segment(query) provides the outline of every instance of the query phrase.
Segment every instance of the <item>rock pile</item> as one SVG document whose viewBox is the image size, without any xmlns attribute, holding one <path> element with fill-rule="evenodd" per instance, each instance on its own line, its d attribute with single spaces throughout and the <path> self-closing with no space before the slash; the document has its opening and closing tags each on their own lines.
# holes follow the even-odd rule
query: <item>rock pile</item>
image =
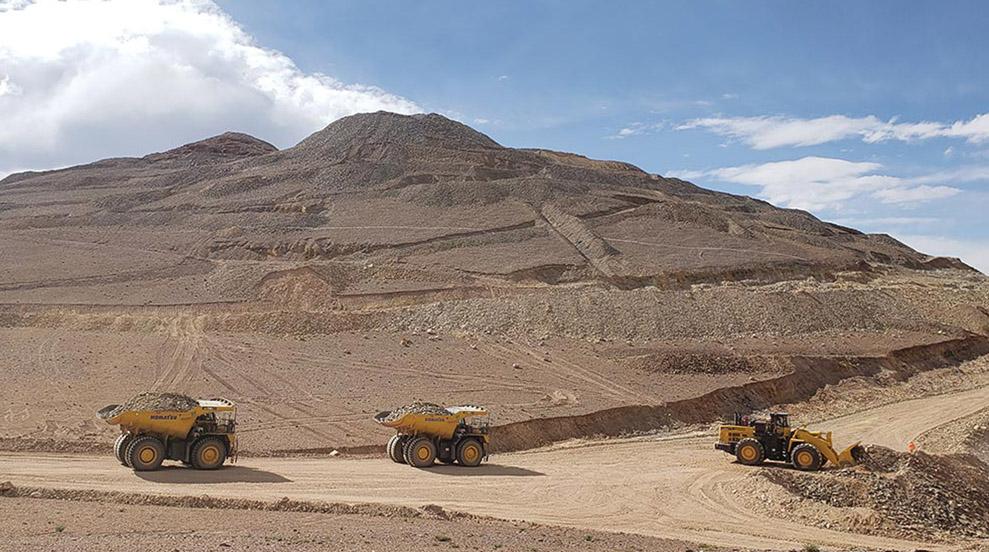
<svg viewBox="0 0 989 552">
<path fill-rule="evenodd" d="M 110 419 L 127 410 L 159 410 L 182 411 L 190 410 L 198 405 L 198 400 L 184 395 L 168 393 L 143 393 L 133 397 L 123 404 L 101 409 L 97 414 L 104 419 Z"/>
<path fill-rule="evenodd" d="M 447 409 L 437 404 L 422 402 L 412 402 L 414 403 L 394 409 L 381 420 L 387 422 L 398 420 L 403 416 L 410 413 L 435 414 L 449 415 L 450 413 Z"/>
<path fill-rule="evenodd" d="M 911 454 L 897 452 L 883 447 L 871 446 L 866 448 L 860 466 L 811 474 L 787 470 L 765 469 L 760 475 L 782 486 L 792 494 L 837 507 L 864 507 L 875 511 L 883 520 L 884 531 L 901 536 L 963 536 L 981 538 L 989 537 L 989 466 L 973 456 L 961 454 L 941 456 L 918 452 Z"/>
</svg>

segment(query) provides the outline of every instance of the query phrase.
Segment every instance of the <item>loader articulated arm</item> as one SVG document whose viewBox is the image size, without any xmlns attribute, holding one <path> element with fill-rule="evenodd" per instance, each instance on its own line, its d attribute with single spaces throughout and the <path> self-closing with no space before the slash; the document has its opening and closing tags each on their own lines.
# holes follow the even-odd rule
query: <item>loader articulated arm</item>
<svg viewBox="0 0 989 552">
<path fill-rule="evenodd" d="M 830 432 L 821 434 L 801 428 L 794 430 L 791 436 L 791 448 L 795 442 L 805 442 L 814 446 L 827 461 L 827 462 L 836 467 L 848 467 L 856 465 L 858 462 L 856 458 L 858 450 L 860 449 L 860 443 L 855 443 L 839 453 L 833 448 L 830 437 Z"/>
</svg>

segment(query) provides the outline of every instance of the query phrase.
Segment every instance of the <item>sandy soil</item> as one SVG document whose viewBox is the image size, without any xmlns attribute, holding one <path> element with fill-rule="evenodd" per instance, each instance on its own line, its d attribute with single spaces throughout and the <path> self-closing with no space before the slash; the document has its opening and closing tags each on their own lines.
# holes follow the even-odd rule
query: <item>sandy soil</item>
<svg viewBox="0 0 989 552">
<path fill-rule="evenodd" d="M 0 515 L 4 520 L 4 537 L 0 544 L 2 551 L 84 551 L 93 550 L 129 552 L 138 549 L 153 552 L 171 552 L 178 550 L 326 551 L 449 550 L 560 551 L 564 550 L 681 552 L 691 547 L 686 543 L 640 536 L 485 520 L 412 519 L 398 516 L 344 515 L 233 510 L 203 510 L 177 507 L 132 505 L 23 498 L 0 499 Z"/>
<path fill-rule="evenodd" d="M 373 414 L 417 399 L 444 404 L 469 403 L 491 407 L 496 425 L 536 418 L 582 415 L 618 406 L 651 405 L 693 397 L 721 388 L 780 377 L 790 370 L 780 355 L 812 355 L 883 354 L 897 347 L 942 340 L 945 336 L 906 332 L 848 336 L 816 335 L 758 340 L 747 336 L 708 344 L 689 340 L 648 342 L 633 346 L 606 340 L 597 344 L 558 338 L 529 340 L 421 332 L 400 333 L 373 331 L 279 338 L 263 334 L 207 332 L 196 317 L 176 316 L 159 332 L 115 332 L 54 328 L 0 328 L 5 347 L 0 350 L 0 364 L 14 367 L 0 391 L 0 402 L 7 405 L 0 419 L 0 438 L 7 449 L 29 447 L 77 451 L 109 446 L 117 429 L 96 418 L 96 410 L 147 390 L 229 398 L 238 404 L 242 449 L 250 453 L 359 447 L 385 442 L 389 432 L 371 421 Z"/>
<path fill-rule="evenodd" d="M 179 495 L 204 493 L 218 497 L 278 500 L 285 496 L 302 501 L 369 502 L 416 507 L 436 503 L 450 510 L 548 524 L 689 540 L 713 545 L 784 549 L 810 544 L 839 547 L 861 546 L 905 550 L 934 545 L 881 537 L 849 534 L 761 516 L 740 504 L 735 493 L 751 474 L 751 470 L 712 450 L 710 434 L 616 441 L 575 443 L 532 452 L 499 455 L 476 471 L 447 466 L 418 471 L 382 460 L 320 459 L 245 459 L 239 466 L 214 473 L 197 472 L 177 467 L 154 473 L 136 473 L 123 469 L 109 457 L 3 454 L 0 458 L 0 469 L 15 485 Z M 827 428 L 837 433 L 839 447 L 859 439 L 901 450 L 911 438 L 944 423 L 946 409 L 961 417 L 979 411 L 989 405 L 989 386 L 972 390 L 896 403 L 828 421 Z"/>
</svg>

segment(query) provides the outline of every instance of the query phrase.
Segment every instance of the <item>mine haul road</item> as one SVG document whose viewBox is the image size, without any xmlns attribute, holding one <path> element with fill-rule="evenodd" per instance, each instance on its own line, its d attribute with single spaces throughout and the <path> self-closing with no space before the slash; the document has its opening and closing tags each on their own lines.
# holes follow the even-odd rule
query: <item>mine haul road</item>
<svg viewBox="0 0 989 552">
<path fill-rule="evenodd" d="M 275 501 L 284 497 L 304 501 L 395 504 L 416 507 L 430 503 L 472 514 L 582 528 L 633 533 L 735 547 L 794 549 L 812 541 L 821 546 L 911 550 L 948 548 L 931 544 L 841 532 L 763 516 L 740 505 L 734 492 L 753 469 L 733 463 L 727 455 L 713 450 L 711 434 L 565 443 L 543 449 L 495 456 L 476 470 L 444 465 L 421 471 L 383 459 L 309 458 L 245 458 L 235 466 L 214 472 L 200 472 L 173 466 L 157 472 L 134 473 L 107 456 L 0 453 L 0 477 L 17 485 L 61 489 L 87 489 L 133 493 L 224 497 Z M 921 433 L 989 406 L 989 386 L 966 391 L 911 400 L 866 410 L 818 424 L 834 431 L 840 447 L 857 440 L 903 451 L 908 442 Z"/>
</svg>

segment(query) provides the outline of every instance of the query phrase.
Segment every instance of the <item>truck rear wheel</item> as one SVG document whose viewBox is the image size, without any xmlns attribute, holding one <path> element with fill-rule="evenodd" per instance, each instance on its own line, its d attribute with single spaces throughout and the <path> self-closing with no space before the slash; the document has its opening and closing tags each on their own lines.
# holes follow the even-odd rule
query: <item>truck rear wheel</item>
<svg viewBox="0 0 989 552">
<path fill-rule="evenodd" d="M 396 434 L 391 437 L 386 445 L 386 449 L 388 456 L 393 462 L 403 464 L 405 463 L 404 454 L 404 448 L 407 442 L 407 436 Z"/>
<path fill-rule="evenodd" d="M 753 438 L 744 438 L 737 443 L 736 448 L 736 457 L 739 463 L 747 465 L 757 465 L 762 463 L 765 458 L 765 454 L 763 446 L 759 441 Z"/>
<path fill-rule="evenodd" d="M 816 447 L 808 443 L 803 443 L 795 446 L 791 453 L 791 463 L 797 469 L 804 471 L 815 471 L 821 468 L 822 462 L 821 454 Z"/>
<path fill-rule="evenodd" d="M 126 451 L 133 437 L 130 433 L 121 433 L 116 439 L 114 445 L 114 456 L 121 464 L 127 466 Z"/>
<path fill-rule="evenodd" d="M 484 455 L 484 451 L 483 446 L 478 439 L 468 438 L 460 442 L 457 448 L 457 460 L 460 465 L 467 467 L 476 467 L 482 462 Z"/>
<path fill-rule="evenodd" d="M 126 457 L 129 466 L 136 471 L 150 471 L 157 470 L 161 465 L 165 457 L 165 445 L 158 438 L 151 436 L 141 436 L 133 439 L 127 448 Z"/>
<path fill-rule="evenodd" d="M 436 458 L 436 447 L 431 439 L 424 437 L 418 437 L 409 441 L 404 450 L 404 456 L 406 463 L 417 468 L 424 468 L 433 465 Z"/>
<path fill-rule="evenodd" d="M 215 437 L 202 437 L 194 443 L 190 452 L 191 465 L 196 469 L 205 470 L 213 470 L 222 466 L 227 456 L 227 449 L 226 444 L 222 439 Z"/>
</svg>

